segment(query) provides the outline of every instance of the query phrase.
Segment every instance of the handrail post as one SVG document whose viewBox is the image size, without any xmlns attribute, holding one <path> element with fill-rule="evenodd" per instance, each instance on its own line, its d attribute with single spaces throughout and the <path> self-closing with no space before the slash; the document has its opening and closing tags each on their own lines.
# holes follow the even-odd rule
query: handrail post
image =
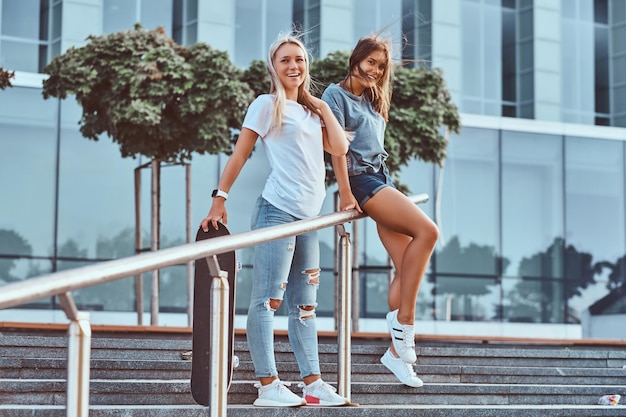
<svg viewBox="0 0 626 417">
<path fill-rule="evenodd" d="M 213 256 L 205 258 L 207 262 L 212 279 L 211 292 L 211 315 L 210 320 L 211 324 L 210 345 L 210 361 L 211 365 L 209 378 L 210 390 L 210 417 L 227 417 L 227 400 L 228 356 L 229 326 L 229 295 L 228 272 L 220 270 L 217 256 Z"/>
<path fill-rule="evenodd" d="M 339 291 L 338 295 L 340 309 L 339 313 L 338 328 L 338 370 L 337 374 L 338 382 L 338 394 L 350 401 L 351 391 L 351 322 L 352 300 L 351 248 L 350 235 L 345 229 L 344 224 L 336 225 L 336 230 L 340 237 L 339 250 L 340 250 L 339 263 Z"/>
<path fill-rule="evenodd" d="M 78 311 L 70 292 L 59 295 L 60 304 L 67 316 L 71 320 L 68 330 L 68 351 L 67 374 L 66 411 L 67 417 L 88 417 L 89 411 L 90 354 L 91 343 L 91 330 L 88 313 Z"/>
</svg>

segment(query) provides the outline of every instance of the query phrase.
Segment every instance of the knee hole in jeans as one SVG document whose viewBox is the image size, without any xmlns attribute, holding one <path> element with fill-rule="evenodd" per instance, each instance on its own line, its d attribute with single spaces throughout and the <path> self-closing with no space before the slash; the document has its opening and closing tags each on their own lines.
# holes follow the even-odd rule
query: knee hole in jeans
<svg viewBox="0 0 626 417">
<path fill-rule="evenodd" d="M 267 310 L 275 312 L 280 306 L 282 302 L 282 300 L 278 299 L 273 299 L 269 298 L 264 304 Z"/>
<path fill-rule="evenodd" d="M 299 319 L 302 324 L 306 326 L 305 319 L 311 319 L 315 317 L 315 311 L 316 305 L 300 305 L 299 307 L 298 305 L 299 313 Z"/>
<path fill-rule="evenodd" d="M 313 285 L 319 285 L 320 269 L 318 268 L 314 269 L 310 269 L 301 272 L 304 274 L 309 276 L 308 284 Z"/>
</svg>

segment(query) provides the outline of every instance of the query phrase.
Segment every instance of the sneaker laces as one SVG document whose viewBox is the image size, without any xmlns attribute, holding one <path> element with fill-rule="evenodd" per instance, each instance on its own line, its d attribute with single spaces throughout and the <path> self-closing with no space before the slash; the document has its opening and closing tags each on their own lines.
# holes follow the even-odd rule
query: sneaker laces
<svg viewBox="0 0 626 417">
<path fill-rule="evenodd" d="M 316 385 L 316 386 L 311 388 L 316 389 L 320 389 L 328 393 L 336 393 L 337 389 L 336 388 L 320 379 L 316 381 L 315 381 L 309 385 L 317 384 Z M 308 390 L 306 390 L 307 385 L 303 382 L 299 382 L 298 387 L 303 389 L 304 391 L 308 392 Z M 322 383 L 318 383 L 319 380 Z"/>
<path fill-rule="evenodd" d="M 276 389 L 280 391 L 287 388 L 284 387 L 291 386 L 291 382 L 285 382 L 281 380 L 276 380 L 278 381 L 277 383 L 273 381 L 272 383 L 266 385 L 262 385 L 259 381 L 254 384 L 254 387 L 260 390 L 268 391 L 272 389 Z"/>
<path fill-rule="evenodd" d="M 415 346 L 415 330 L 414 325 L 403 325 L 401 324 L 403 340 L 403 343 L 406 348 L 414 348 Z"/>
<path fill-rule="evenodd" d="M 417 378 L 417 375 L 412 365 L 404 362 L 402 362 L 407 375 L 408 376 L 412 378 Z"/>
</svg>

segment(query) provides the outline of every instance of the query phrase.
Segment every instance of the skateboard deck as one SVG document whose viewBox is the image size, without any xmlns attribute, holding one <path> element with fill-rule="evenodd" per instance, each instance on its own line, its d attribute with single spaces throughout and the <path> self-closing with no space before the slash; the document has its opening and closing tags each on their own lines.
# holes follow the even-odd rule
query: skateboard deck
<svg viewBox="0 0 626 417">
<path fill-rule="evenodd" d="M 211 324 L 211 288 L 213 279 L 209 270 L 206 258 L 195 259 L 193 315 L 191 392 L 194 399 L 198 404 L 206 406 L 210 405 L 210 373 L 211 361 L 210 354 Z M 237 263 L 235 250 L 217 255 L 220 270 L 228 272 L 229 296 L 229 307 L 228 316 L 230 325 L 228 331 L 229 335 L 227 356 L 228 360 L 227 379 L 227 387 L 230 387 L 234 365 L 234 322 L 236 275 Z M 223 224 L 218 222 L 218 230 L 213 229 L 209 224 L 209 229 L 206 233 L 199 227 L 196 237 L 196 241 L 230 235 L 229 229 Z"/>
</svg>

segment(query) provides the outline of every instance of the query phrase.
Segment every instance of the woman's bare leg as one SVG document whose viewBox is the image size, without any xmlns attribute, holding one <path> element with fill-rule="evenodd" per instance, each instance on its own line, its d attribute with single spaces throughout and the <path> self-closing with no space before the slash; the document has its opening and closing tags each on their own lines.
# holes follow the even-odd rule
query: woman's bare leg
<svg viewBox="0 0 626 417">
<path fill-rule="evenodd" d="M 377 224 L 378 232 L 384 246 L 392 260 L 396 270 L 394 278 L 389 289 L 388 301 L 391 311 L 398 309 L 398 321 L 402 324 L 413 324 L 415 319 L 415 309 L 418 291 L 439 235 L 436 225 L 425 213 L 404 195 L 397 190 L 390 187 L 386 187 L 374 195 L 363 207 L 366 212 Z M 392 345 L 392 353 L 396 353 Z"/>
</svg>

